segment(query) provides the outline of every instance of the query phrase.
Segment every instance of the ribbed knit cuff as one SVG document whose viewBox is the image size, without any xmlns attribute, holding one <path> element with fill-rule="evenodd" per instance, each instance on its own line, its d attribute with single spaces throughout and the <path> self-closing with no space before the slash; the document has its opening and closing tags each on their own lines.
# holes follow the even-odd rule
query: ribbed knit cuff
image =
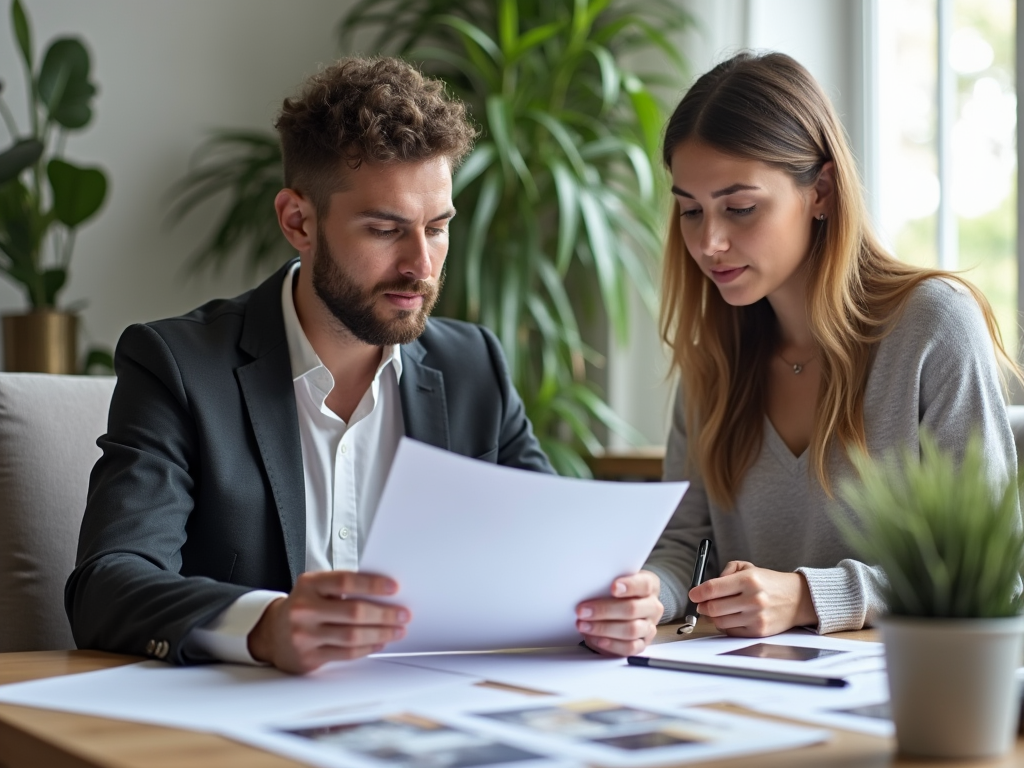
<svg viewBox="0 0 1024 768">
<path fill-rule="evenodd" d="M 665 608 L 660 623 L 671 623 L 679 619 L 687 604 L 686 591 L 684 586 L 680 584 L 675 576 L 668 569 L 657 564 L 647 563 L 643 569 L 654 573 L 659 577 L 661 585 L 659 599 Z"/>
<path fill-rule="evenodd" d="M 819 569 L 802 567 L 795 571 L 805 576 L 819 623 L 817 629 L 818 634 L 826 634 L 842 631 L 863 629 L 866 617 L 866 604 L 864 594 L 864 586 L 857 573 L 842 567 Z"/>
</svg>

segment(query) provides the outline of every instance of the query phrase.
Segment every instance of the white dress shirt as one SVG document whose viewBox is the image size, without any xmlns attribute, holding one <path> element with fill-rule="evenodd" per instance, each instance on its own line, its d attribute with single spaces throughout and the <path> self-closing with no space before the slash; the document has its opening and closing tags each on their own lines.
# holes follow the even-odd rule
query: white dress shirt
<svg viewBox="0 0 1024 768">
<path fill-rule="evenodd" d="M 399 346 L 385 346 L 373 380 L 347 423 L 326 406 L 325 401 L 334 386 L 334 378 L 314 351 L 299 322 L 294 306 L 293 281 L 300 266 L 296 264 L 284 279 L 281 301 L 298 417 L 305 491 L 306 528 L 305 571 L 339 570 L 358 571 L 361 553 L 404 427 L 398 384 L 403 369 Z M 248 652 L 247 637 L 269 604 L 286 593 L 257 589 L 242 596 L 205 626 L 193 630 L 190 637 L 202 650 L 223 661 L 256 663 Z"/>
</svg>

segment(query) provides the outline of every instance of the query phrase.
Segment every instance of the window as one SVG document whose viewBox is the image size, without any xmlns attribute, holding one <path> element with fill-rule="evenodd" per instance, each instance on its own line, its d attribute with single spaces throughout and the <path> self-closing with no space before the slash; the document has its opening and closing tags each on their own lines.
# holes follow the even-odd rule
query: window
<svg viewBox="0 0 1024 768">
<path fill-rule="evenodd" d="M 915 264 L 960 270 L 983 291 L 993 306 L 1008 351 L 1018 349 L 1017 174 L 1015 68 L 1016 0 L 883 0 L 877 4 L 878 106 L 879 227 L 884 241 L 901 259 Z"/>
</svg>

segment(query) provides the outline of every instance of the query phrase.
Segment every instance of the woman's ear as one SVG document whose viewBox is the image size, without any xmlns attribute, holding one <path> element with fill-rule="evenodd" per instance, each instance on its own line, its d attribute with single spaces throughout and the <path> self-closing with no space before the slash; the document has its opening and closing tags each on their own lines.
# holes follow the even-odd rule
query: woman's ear
<svg viewBox="0 0 1024 768">
<path fill-rule="evenodd" d="M 833 161 L 827 161 L 822 167 L 814 184 L 811 199 L 811 211 L 813 218 L 817 219 L 829 217 L 834 210 L 835 200 L 835 167 Z"/>
</svg>

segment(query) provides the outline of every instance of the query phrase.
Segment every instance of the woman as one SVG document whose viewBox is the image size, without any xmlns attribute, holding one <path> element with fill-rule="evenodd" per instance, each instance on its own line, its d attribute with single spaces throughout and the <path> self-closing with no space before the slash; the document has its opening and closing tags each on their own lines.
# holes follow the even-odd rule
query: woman
<svg viewBox="0 0 1024 768">
<path fill-rule="evenodd" d="M 876 456 L 901 445 L 917 446 L 920 428 L 928 428 L 947 450 L 962 451 L 971 429 L 981 432 L 994 482 L 1005 481 L 1017 463 L 997 362 L 1020 374 L 1002 346 L 991 309 L 979 291 L 958 276 L 902 264 L 884 251 L 869 229 L 853 158 L 840 124 L 826 96 L 807 71 L 787 55 L 741 53 L 702 76 L 685 96 L 668 123 L 664 146 L 675 202 L 664 267 L 662 330 L 681 378 L 666 458 L 665 479 L 688 479 L 692 485 L 645 567 L 660 577 L 665 622 L 678 619 L 684 609 L 697 544 L 704 537 L 715 542 L 707 573 L 720 573 L 689 593 L 703 614 L 728 635 L 763 636 L 805 625 L 822 633 L 862 628 L 883 609 L 880 569 L 858 561 L 835 524 L 835 515 L 854 517 L 834 493 L 841 478 L 852 476 L 847 451 L 863 449 Z"/>
</svg>

